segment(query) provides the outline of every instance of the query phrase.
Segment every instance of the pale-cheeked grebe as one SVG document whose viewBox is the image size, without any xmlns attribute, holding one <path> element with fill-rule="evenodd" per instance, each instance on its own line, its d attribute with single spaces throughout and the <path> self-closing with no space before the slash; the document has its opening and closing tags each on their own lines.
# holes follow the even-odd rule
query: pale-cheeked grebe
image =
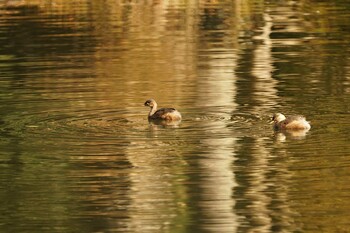
<svg viewBox="0 0 350 233">
<path fill-rule="evenodd" d="M 285 117 L 283 114 L 279 113 L 275 113 L 272 118 L 272 120 L 274 124 L 274 129 L 277 130 L 309 130 L 311 127 L 308 121 L 306 121 L 305 117 L 301 116 L 295 116 Z"/>
<path fill-rule="evenodd" d="M 153 99 L 148 99 L 144 104 L 145 106 L 149 106 L 150 107 L 150 111 L 148 115 L 148 120 L 154 120 L 154 121 L 158 120 L 163 121 L 161 120 L 172 121 L 177 121 L 181 120 L 182 117 L 180 113 L 176 109 L 172 108 L 162 108 L 157 110 L 157 104 L 155 100 Z"/>
</svg>

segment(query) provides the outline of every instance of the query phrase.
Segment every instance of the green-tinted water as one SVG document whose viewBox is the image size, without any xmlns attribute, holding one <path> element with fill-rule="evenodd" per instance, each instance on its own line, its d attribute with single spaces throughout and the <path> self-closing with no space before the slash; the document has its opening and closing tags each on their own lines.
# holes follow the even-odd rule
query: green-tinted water
<svg viewBox="0 0 350 233">
<path fill-rule="evenodd" d="M 0 232 L 302 232 L 346 232 L 350 227 L 350 168 L 350 59 L 350 4 L 344 0 L 323 2 L 309 1 L 108 1 L 0 1 L 0 119 Z M 147 120 L 148 109 L 142 105 L 149 98 L 156 98 L 160 107 L 175 107 L 184 115 L 181 124 L 173 126 L 150 125 Z M 274 112 L 305 115 L 312 125 L 310 132 L 276 133 L 268 122 Z"/>
</svg>

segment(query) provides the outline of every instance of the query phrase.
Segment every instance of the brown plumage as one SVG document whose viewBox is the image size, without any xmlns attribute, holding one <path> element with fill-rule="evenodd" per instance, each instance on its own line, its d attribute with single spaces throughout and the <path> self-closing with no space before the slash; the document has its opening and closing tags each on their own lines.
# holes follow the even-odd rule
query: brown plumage
<svg viewBox="0 0 350 233">
<path fill-rule="evenodd" d="M 294 116 L 286 117 L 282 114 L 281 113 L 277 113 L 273 115 L 272 120 L 274 124 L 274 129 L 277 130 L 309 130 L 311 127 L 308 121 L 302 116 Z"/>
<path fill-rule="evenodd" d="M 148 119 L 151 120 L 160 120 L 173 121 L 177 121 L 181 120 L 182 117 L 180 113 L 176 109 L 172 108 L 162 108 L 157 110 L 157 104 L 155 100 L 153 99 L 148 99 L 144 104 L 145 106 L 149 106 L 150 107 L 150 111 L 148 115 Z"/>
</svg>

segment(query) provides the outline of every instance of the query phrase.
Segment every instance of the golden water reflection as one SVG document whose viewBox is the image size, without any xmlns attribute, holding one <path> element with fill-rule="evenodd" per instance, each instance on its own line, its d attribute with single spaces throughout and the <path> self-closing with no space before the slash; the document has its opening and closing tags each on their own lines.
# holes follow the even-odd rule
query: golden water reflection
<svg viewBox="0 0 350 233">
<path fill-rule="evenodd" d="M 348 208 L 347 187 L 349 160 L 348 156 L 349 72 L 349 34 L 346 29 L 341 3 L 319 3 L 310 1 L 266 2 L 253 1 L 203 1 L 195 2 L 131 1 L 77 2 L 57 1 L 8 1 L 0 4 L 0 29 L 2 46 L 0 58 L 1 106 L 0 132 L 2 137 L 1 180 L 4 184 L 0 196 L 4 203 L 1 207 L 5 224 L 13 232 L 33 229 L 40 224 L 42 231 L 49 229 L 95 231 L 148 232 L 241 232 L 288 232 L 319 229 L 332 229 L 334 219 L 339 220 L 338 230 L 346 229 Z M 312 120 L 313 127 L 310 132 L 274 132 L 267 122 L 267 117 L 280 108 L 289 113 L 307 114 Z M 177 107 L 185 118 L 180 124 L 172 125 L 149 124 L 143 102 L 149 98 L 159 99 L 164 107 Z M 332 212 L 336 217 L 325 219 Z M 333 13 L 338 9 L 339 19 Z"/>
</svg>

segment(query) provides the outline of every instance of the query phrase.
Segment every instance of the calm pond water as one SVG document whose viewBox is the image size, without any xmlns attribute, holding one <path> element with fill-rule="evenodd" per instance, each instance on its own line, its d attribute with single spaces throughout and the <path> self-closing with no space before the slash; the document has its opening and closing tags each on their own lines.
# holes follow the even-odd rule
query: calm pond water
<svg viewBox="0 0 350 233">
<path fill-rule="evenodd" d="M 350 5 L 348 0 L 328 1 L 257 1 L 76 1 L 14 1 L 0 1 L 0 213 L 0 232 L 275 232 L 350 232 Z M 176 107 L 184 117 L 179 125 L 150 125 L 147 120 L 148 109 L 143 104 L 148 97 L 156 99 L 160 107 Z M 312 125 L 310 132 L 274 132 L 269 121 L 274 112 L 305 115 Z"/>
</svg>

